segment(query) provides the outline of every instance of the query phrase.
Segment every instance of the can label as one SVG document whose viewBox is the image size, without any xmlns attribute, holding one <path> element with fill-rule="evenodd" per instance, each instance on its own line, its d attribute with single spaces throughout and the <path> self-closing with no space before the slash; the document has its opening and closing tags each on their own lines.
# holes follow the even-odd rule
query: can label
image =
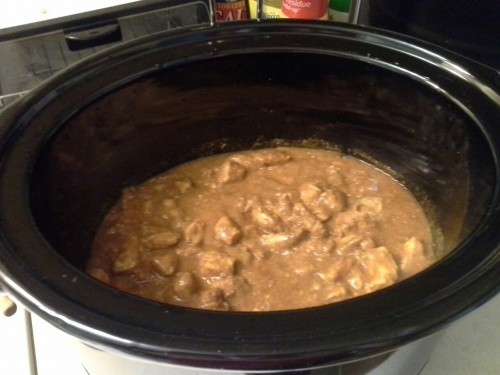
<svg viewBox="0 0 500 375">
<path fill-rule="evenodd" d="M 329 7 L 328 16 L 329 20 L 339 22 L 348 22 L 349 20 L 351 8 L 351 0 L 329 0 Z"/>
<path fill-rule="evenodd" d="M 243 20 L 248 19 L 248 8 L 246 0 L 215 0 L 216 21 L 222 22 L 231 21 Z"/>
<path fill-rule="evenodd" d="M 283 14 L 281 8 L 282 0 L 263 0 L 262 4 L 262 8 L 261 19 L 272 19 L 287 18 Z M 249 0 L 250 15 L 252 19 L 257 19 L 257 6 L 258 0 Z"/>
<path fill-rule="evenodd" d="M 326 19 L 328 15 L 327 11 L 328 9 L 328 0 L 282 0 L 282 11 L 285 16 L 289 18 L 306 19 Z"/>
</svg>

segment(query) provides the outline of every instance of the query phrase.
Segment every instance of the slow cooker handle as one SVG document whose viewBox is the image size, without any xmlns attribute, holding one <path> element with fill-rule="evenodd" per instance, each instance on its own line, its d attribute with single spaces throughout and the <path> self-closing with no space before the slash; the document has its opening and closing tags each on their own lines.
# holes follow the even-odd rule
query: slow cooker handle
<svg viewBox="0 0 500 375">
<path fill-rule="evenodd" d="M 3 315 L 5 317 L 9 317 L 14 315 L 15 314 L 17 310 L 17 306 L 15 302 L 11 300 L 4 290 L 3 291 L 2 286 L 0 283 L 0 319 Z"/>
<path fill-rule="evenodd" d="M 122 34 L 120 25 L 117 21 L 113 21 L 110 23 L 94 26 L 90 28 L 82 28 L 78 29 L 64 30 L 64 34 L 68 47 L 72 51 L 76 51 L 89 48 L 121 41 L 122 39 Z"/>
</svg>

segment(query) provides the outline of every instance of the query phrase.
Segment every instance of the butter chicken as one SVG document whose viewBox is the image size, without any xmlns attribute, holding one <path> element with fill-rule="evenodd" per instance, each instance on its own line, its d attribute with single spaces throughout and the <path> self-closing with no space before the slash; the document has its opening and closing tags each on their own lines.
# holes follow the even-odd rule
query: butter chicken
<svg viewBox="0 0 500 375">
<path fill-rule="evenodd" d="M 435 261 L 430 227 L 422 208 L 411 194 L 393 178 L 365 162 L 333 151 L 289 147 L 264 149 L 212 156 L 189 162 L 136 186 L 125 189 L 121 198 L 105 218 L 97 234 L 87 269 L 92 276 L 123 291 L 160 302 L 202 309 L 241 311 L 265 311 L 294 309 L 328 304 L 379 290 L 421 271 Z"/>
</svg>

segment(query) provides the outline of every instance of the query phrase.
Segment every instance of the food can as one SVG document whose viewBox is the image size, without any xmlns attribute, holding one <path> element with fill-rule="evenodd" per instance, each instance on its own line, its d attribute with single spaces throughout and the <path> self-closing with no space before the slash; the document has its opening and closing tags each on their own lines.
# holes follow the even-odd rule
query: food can
<svg viewBox="0 0 500 375">
<path fill-rule="evenodd" d="M 282 0 L 262 0 L 261 19 L 273 19 L 286 18 L 283 13 L 281 9 Z M 249 0 L 250 11 L 250 15 L 252 19 L 257 19 L 257 14 L 258 0 Z"/>
<path fill-rule="evenodd" d="M 289 18 L 302 19 L 312 19 L 310 20 L 318 19 L 328 19 L 328 0 L 282 0 L 282 4 L 281 9 L 285 17 Z"/>
<path fill-rule="evenodd" d="M 249 19 L 249 8 L 247 0 L 215 0 L 214 3 L 215 5 L 216 21 L 221 22 L 244 20 Z"/>
<path fill-rule="evenodd" d="M 343 22 L 349 22 L 349 19 L 351 11 L 351 0 L 329 0 L 328 9 L 328 18 L 330 21 Z"/>
</svg>

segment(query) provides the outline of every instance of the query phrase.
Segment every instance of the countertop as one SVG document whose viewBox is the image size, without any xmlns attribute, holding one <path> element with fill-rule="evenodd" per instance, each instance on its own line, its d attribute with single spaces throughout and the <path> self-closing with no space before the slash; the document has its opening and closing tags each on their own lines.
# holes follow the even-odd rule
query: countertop
<svg viewBox="0 0 500 375">
<path fill-rule="evenodd" d="M 18 0 L 14 1 L 8 0 L 3 0 L 1 5 L 0 18 L 0 29 L 20 25 L 76 14 L 133 2 L 138 0 L 43 0 Z"/>
<path fill-rule="evenodd" d="M 500 374 L 500 295 L 498 295 L 485 304 L 462 318 L 447 328 L 444 335 L 433 352 L 430 361 L 419 375 L 495 375 Z"/>
</svg>

